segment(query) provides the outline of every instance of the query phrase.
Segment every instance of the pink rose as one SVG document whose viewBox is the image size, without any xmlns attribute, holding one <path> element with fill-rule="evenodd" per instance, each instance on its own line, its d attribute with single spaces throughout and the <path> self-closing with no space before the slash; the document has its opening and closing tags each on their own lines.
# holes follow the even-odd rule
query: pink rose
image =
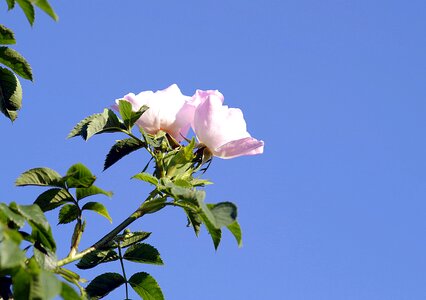
<svg viewBox="0 0 426 300">
<path fill-rule="evenodd" d="M 134 111 L 138 110 L 141 106 L 145 105 L 149 107 L 149 108 L 136 123 L 140 127 L 144 129 L 147 133 L 154 134 L 161 130 L 168 133 L 180 142 L 187 133 L 192 123 L 195 107 L 191 105 L 186 105 L 189 100 L 191 100 L 191 97 L 183 95 L 177 85 L 174 84 L 167 88 L 156 92 L 148 91 L 143 91 L 137 95 L 130 93 L 123 97 L 126 100 L 131 103 Z M 119 100 L 116 100 L 117 105 Z"/>
<path fill-rule="evenodd" d="M 205 91 L 198 90 L 193 97 L 193 104 L 198 105 L 195 111 L 194 118 L 192 126 L 199 141 L 205 145 L 215 156 L 226 159 L 247 155 L 263 154 L 264 142 L 251 137 L 247 130 L 245 121 L 241 110 L 236 108 L 230 108 L 222 105 L 224 98 L 220 92 L 211 90 Z"/>
</svg>

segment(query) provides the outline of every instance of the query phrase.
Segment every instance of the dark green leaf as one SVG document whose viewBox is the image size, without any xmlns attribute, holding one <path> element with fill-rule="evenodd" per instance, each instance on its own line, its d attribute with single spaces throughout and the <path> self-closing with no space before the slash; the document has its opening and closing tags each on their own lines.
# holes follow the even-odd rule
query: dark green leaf
<svg viewBox="0 0 426 300">
<path fill-rule="evenodd" d="M 51 169 L 47 168 L 35 168 L 27 171 L 20 175 L 20 177 L 14 182 L 18 186 L 25 186 L 29 185 L 40 186 L 50 186 L 63 187 L 62 177 L 55 171 Z"/>
<path fill-rule="evenodd" d="M 66 179 L 66 181 L 68 188 L 87 188 L 91 186 L 94 182 L 96 178 L 87 167 L 80 163 L 77 163 L 69 168 L 67 172 Z"/>
<path fill-rule="evenodd" d="M 124 259 L 135 262 L 151 264 L 159 265 L 163 265 L 163 262 L 157 249 L 152 246 L 148 244 L 142 243 L 138 244 L 135 244 L 129 247 L 126 251 L 123 256 Z"/>
<path fill-rule="evenodd" d="M 217 249 L 220 243 L 221 239 L 221 229 L 216 228 L 216 227 L 204 213 L 201 213 L 200 216 L 204 223 L 213 241 L 215 249 Z"/>
<path fill-rule="evenodd" d="M 106 191 L 94 185 L 91 186 L 87 188 L 77 188 L 76 190 L 76 194 L 77 200 L 80 200 L 89 196 L 100 194 L 106 195 L 106 196 L 110 197 L 114 194 L 112 192 Z"/>
<path fill-rule="evenodd" d="M 35 17 L 35 13 L 34 8 L 33 6 L 29 0 L 16 0 L 16 1 L 23 11 L 27 19 L 31 25 L 33 25 Z"/>
<path fill-rule="evenodd" d="M 234 221 L 234 222 L 228 225 L 227 226 L 228 230 L 232 233 L 235 238 L 237 242 L 239 247 L 243 246 L 242 245 L 242 233 L 241 228 L 238 222 L 236 221 Z"/>
<path fill-rule="evenodd" d="M 50 226 L 47 231 L 44 227 L 43 227 L 38 224 L 34 223 L 33 221 L 29 221 L 29 225 L 31 226 L 32 230 L 31 234 L 31 238 L 35 243 L 37 242 L 44 246 L 44 248 L 52 250 L 53 252 L 56 250 L 56 246 L 55 241 L 52 234 Z"/>
<path fill-rule="evenodd" d="M 222 203 L 213 204 L 209 204 L 208 207 L 212 213 L 215 219 L 215 224 L 217 228 L 221 228 L 222 227 L 227 226 L 235 222 L 237 215 L 237 206 L 234 204 L 230 202 L 220 202 Z"/>
<path fill-rule="evenodd" d="M 8 6 L 8 10 L 9 10 L 13 9 L 15 4 L 15 0 L 6 0 Z"/>
<path fill-rule="evenodd" d="M 62 282 L 61 287 L 62 285 L 61 293 L 60 291 L 60 296 L 65 300 L 77 300 L 82 299 L 80 296 L 74 289 L 64 282 Z"/>
<path fill-rule="evenodd" d="M 91 210 L 103 216 L 109 220 L 112 224 L 112 220 L 105 206 L 102 204 L 98 202 L 87 202 L 82 208 L 82 210 Z"/>
<path fill-rule="evenodd" d="M 82 136 L 83 139 L 87 140 L 87 128 L 89 123 L 93 120 L 100 117 L 102 115 L 101 113 L 97 113 L 85 118 L 76 125 L 72 130 L 67 137 L 68 138 L 74 137 L 77 136 Z"/>
<path fill-rule="evenodd" d="M 12 30 L 0 24 L 0 44 L 15 44 L 16 42 L 14 34 Z"/>
<path fill-rule="evenodd" d="M 114 164 L 119 160 L 125 156 L 135 151 L 144 147 L 145 147 L 144 143 L 142 141 L 133 139 L 134 138 L 127 138 L 129 139 L 125 139 L 117 141 L 112 147 L 106 157 L 104 164 L 104 170 L 105 170 Z"/>
<path fill-rule="evenodd" d="M 30 289 L 32 277 L 30 273 L 24 268 L 20 268 L 18 272 L 12 277 L 12 282 L 14 299 L 31 299 L 30 296 Z"/>
<path fill-rule="evenodd" d="M 94 251 L 89 253 L 84 256 L 83 257 L 76 266 L 81 269 L 89 269 L 94 267 L 102 263 L 104 263 L 118 260 L 119 258 L 118 254 L 115 251 L 111 250 L 96 250 Z"/>
<path fill-rule="evenodd" d="M 6 240 L 10 240 L 11 241 L 18 245 L 20 245 L 20 244 L 24 238 L 23 234 L 19 231 L 16 229 L 12 229 L 7 226 L 0 223 L 0 241 Z"/>
<path fill-rule="evenodd" d="M 90 297 L 90 299 L 99 299 L 105 297 L 109 293 L 118 287 L 125 283 L 125 279 L 121 275 L 117 273 L 105 273 L 101 275 L 94 278 L 86 288 L 86 292 Z"/>
<path fill-rule="evenodd" d="M 8 67 L 12 70 L 18 75 L 25 79 L 33 80 L 32 74 L 32 70 L 29 64 L 23 56 L 16 51 L 8 47 L 0 47 L 0 63 L 1 63 Z"/>
<path fill-rule="evenodd" d="M 46 230 L 50 230 L 50 226 L 43 212 L 38 205 L 17 205 L 17 204 L 13 202 L 10 204 L 10 208 L 15 212 L 18 213 L 24 217 L 27 221 L 31 221 Z"/>
<path fill-rule="evenodd" d="M 53 188 L 44 192 L 38 196 L 34 203 L 38 205 L 41 209 L 44 212 L 52 210 L 64 204 L 69 202 L 73 202 L 73 198 L 72 196 L 67 190 L 59 188 Z"/>
<path fill-rule="evenodd" d="M 138 242 L 140 242 L 148 238 L 151 234 L 150 232 L 128 232 L 121 235 L 118 235 L 115 239 L 115 241 L 120 243 L 120 248 L 125 248 L 134 244 Z M 118 243 L 117 245 L 114 246 L 118 246 Z"/>
<path fill-rule="evenodd" d="M 30 293 L 30 299 L 52 299 L 56 296 L 59 295 L 62 289 L 62 283 L 56 278 L 54 274 L 48 271 L 41 269 L 39 274 L 32 276 L 32 279 Z"/>
<path fill-rule="evenodd" d="M 158 179 L 154 176 L 148 173 L 144 172 L 137 174 L 132 177 L 133 178 L 141 180 L 149 183 L 156 186 L 157 184 L 158 186 Z"/>
<path fill-rule="evenodd" d="M 199 186 L 204 187 L 202 186 L 213 184 L 211 181 L 203 179 L 193 179 L 192 178 L 191 183 L 194 187 Z"/>
<path fill-rule="evenodd" d="M 34 257 L 39 265 L 44 269 L 47 270 L 53 270 L 56 268 L 57 264 L 57 259 L 56 254 L 52 251 L 48 249 L 45 249 L 40 246 L 35 245 L 34 252 Z"/>
<path fill-rule="evenodd" d="M 5 239 L 0 242 L 0 270 L 5 269 L 16 267 L 24 264 L 24 262 L 26 258 L 24 252 L 19 248 L 19 244 L 18 244 L 13 241 L 8 239 Z"/>
<path fill-rule="evenodd" d="M 1 214 L 6 218 L 7 222 L 12 222 L 19 228 L 20 228 L 24 225 L 25 221 L 25 218 L 18 213 L 16 213 L 9 208 L 6 204 L 2 203 L 0 203 L 0 214 Z"/>
<path fill-rule="evenodd" d="M 56 21 L 58 21 L 59 18 L 58 17 L 50 5 L 47 0 L 31 0 L 32 3 L 41 9 L 46 13 L 52 18 Z"/>
<path fill-rule="evenodd" d="M 132 104 L 127 101 L 123 99 L 124 100 L 119 100 L 119 111 L 122 118 L 123 122 L 129 131 L 132 128 L 135 123 L 142 115 L 148 108 L 147 106 L 143 106 L 139 108 L 139 110 L 135 112 L 132 109 Z"/>
<path fill-rule="evenodd" d="M 0 68 L 0 111 L 8 118 L 13 122 L 17 117 L 17 111 L 21 108 L 22 102 L 22 88 L 20 83 L 18 79 L 15 74 L 9 70 L 5 68 Z"/>
<path fill-rule="evenodd" d="M 67 204 L 69 205 L 64 205 L 61 209 L 59 213 L 59 223 L 57 224 L 66 224 L 71 222 L 77 219 L 80 213 L 78 208 L 76 205 L 72 204 Z"/>
<path fill-rule="evenodd" d="M 163 294 L 158 284 L 154 278 L 150 274 L 143 272 L 139 272 L 141 273 L 136 273 L 130 277 L 129 282 L 131 286 L 140 297 L 144 300 L 164 300 Z"/>
<path fill-rule="evenodd" d="M 187 213 L 188 221 L 189 221 L 188 226 L 192 226 L 196 235 L 198 236 L 202 222 L 202 221 L 198 213 L 194 212 L 194 210 L 192 209 L 185 209 L 186 215 Z"/>
</svg>

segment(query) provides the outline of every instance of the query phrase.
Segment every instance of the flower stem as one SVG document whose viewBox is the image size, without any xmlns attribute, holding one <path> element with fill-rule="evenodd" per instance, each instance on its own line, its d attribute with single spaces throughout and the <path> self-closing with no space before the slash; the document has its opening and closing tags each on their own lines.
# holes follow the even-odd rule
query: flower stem
<svg viewBox="0 0 426 300">
<path fill-rule="evenodd" d="M 124 299 L 129 299 L 128 292 L 128 283 L 125 271 L 123 259 L 122 254 L 120 243 L 118 243 L 118 248 L 119 258 L 123 275 L 123 276 L 125 280 L 125 286 L 126 298 Z"/>
</svg>

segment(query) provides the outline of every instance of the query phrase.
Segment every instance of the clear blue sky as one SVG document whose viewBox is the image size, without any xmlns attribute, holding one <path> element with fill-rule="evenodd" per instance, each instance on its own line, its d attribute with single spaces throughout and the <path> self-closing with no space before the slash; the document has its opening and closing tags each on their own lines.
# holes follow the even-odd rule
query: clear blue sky
<svg viewBox="0 0 426 300">
<path fill-rule="evenodd" d="M 184 214 L 176 209 L 168 209 L 135 223 L 131 229 L 154 231 L 149 241 L 160 250 L 166 265 L 161 267 L 127 264 L 128 273 L 146 270 L 158 280 L 167 298 L 173 300 L 289 299 L 293 300 L 390 299 L 426 299 L 426 88 L 426 1 L 346 1 L 342 0 L 256 1 L 229 0 L 179 1 L 93 1 L 52 1 L 61 20 L 56 24 L 39 10 L 33 29 L 28 25 L 20 11 L 6 12 L 5 2 L 0 5 L 1 22 L 15 30 L 18 43 L 16 48 L 33 64 L 35 83 L 24 83 L 24 108 L 13 126 L 4 118 L 0 119 L 2 134 L 0 186 L 0 200 L 31 203 L 43 188 L 14 188 L 13 183 L 20 173 L 33 167 L 48 166 L 62 173 L 73 163 L 83 162 L 98 175 L 98 185 L 116 192 L 112 199 L 98 198 L 106 204 L 116 225 L 136 208 L 149 189 L 129 178 L 141 170 L 148 157 L 142 153 L 135 153 L 105 172 L 101 173 L 104 157 L 118 135 L 103 135 L 86 142 L 80 139 L 66 140 L 66 135 L 79 120 L 112 104 L 113 100 L 131 92 L 162 89 L 176 82 L 185 94 L 192 95 L 195 89 L 220 89 L 228 106 L 242 108 L 252 136 L 265 140 L 265 153 L 260 156 L 214 161 L 207 175 L 216 184 L 207 188 L 207 201 L 233 201 L 239 205 L 239 219 L 244 231 L 244 245 L 240 250 L 229 233 L 224 235 L 221 246 L 216 253 L 205 230 L 198 239 L 186 225 Z M 87 246 L 113 226 L 96 214 L 89 214 L 88 229 L 81 246 Z M 58 256 L 65 256 L 69 241 L 64 239 L 73 226 L 55 227 L 54 234 L 62 243 Z M 119 271 L 118 262 L 102 266 L 103 271 Z M 123 287 L 107 299 L 123 299 Z M 84 278 L 93 279 L 94 272 L 84 272 Z M 49 217 L 55 225 L 56 213 L 49 213 Z"/>
</svg>

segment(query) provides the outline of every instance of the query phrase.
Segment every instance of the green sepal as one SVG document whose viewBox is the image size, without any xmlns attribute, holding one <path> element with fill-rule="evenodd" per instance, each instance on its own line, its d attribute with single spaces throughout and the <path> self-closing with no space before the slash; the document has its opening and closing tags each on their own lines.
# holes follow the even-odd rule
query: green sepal
<svg viewBox="0 0 426 300">
<path fill-rule="evenodd" d="M 90 299 L 100 299 L 104 297 L 112 291 L 122 285 L 126 281 L 121 274 L 115 273 L 105 273 L 98 276 L 92 280 L 86 288 L 86 291 Z"/>
<path fill-rule="evenodd" d="M 73 202 L 73 198 L 71 194 L 66 190 L 61 188 L 53 188 L 48 190 L 47 190 L 38 196 L 34 203 L 38 205 L 41 209 L 44 212 L 52 210 L 66 203 L 68 203 Z"/>
<path fill-rule="evenodd" d="M 18 75 L 25 79 L 33 81 L 32 70 L 29 64 L 26 60 L 21 54 L 14 50 L 8 47 L 2 46 L 0 49 L 0 63 L 1 63 L 8 67 Z"/>
<path fill-rule="evenodd" d="M 22 105 L 22 88 L 20 83 L 18 79 L 14 73 L 9 70 L 5 68 L 0 68 L 0 111 L 8 118 L 13 122 L 17 117 L 20 109 Z"/>
<path fill-rule="evenodd" d="M 114 251 L 112 250 L 96 250 L 87 254 L 80 260 L 76 266 L 80 269 L 89 269 L 94 267 L 102 263 L 104 263 L 118 260 L 119 258 L 118 254 Z"/>
<path fill-rule="evenodd" d="M 109 223 L 112 223 L 112 219 L 109 214 L 108 211 L 104 205 L 98 202 L 88 202 L 81 208 L 82 212 L 84 210 L 90 210 L 95 212 L 102 216 L 103 216 L 111 222 Z"/>
<path fill-rule="evenodd" d="M 55 171 L 51 169 L 47 168 L 33 168 L 21 174 L 15 182 L 15 186 L 26 186 L 30 185 L 37 186 L 44 186 L 65 187 L 61 176 Z"/>
<path fill-rule="evenodd" d="M 6 45 L 6 44 L 10 45 L 11 44 L 15 44 L 16 42 L 14 34 L 14 32 L 10 29 L 5 26 L 0 24 L 0 44 Z"/>
<path fill-rule="evenodd" d="M 104 170 L 108 169 L 110 167 L 125 156 L 137 150 L 145 147 L 146 146 L 143 141 L 132 139 L 134 138 L 127 138 L 129 139 L 125 139 L 117 141 L 112 147 L 108 153 L 105 160 L 104 165 Z"/>
<path fill-rule="evenodd" d="M 144 243 L 139 243 L 131 246 L 127 249 L 123 256 L 123 258 L 129 261 L 141 263 L 151 264 L 158 265 L 162 265 L 164 264 L 160 256 L 160 254 L 156 248 L 148 244 Z"/>
<path fill-rule="evenodd" d="M 58 220 L 59 220 L 58 224 L 66 224 L 71 222 L 75 220 L 79 217 L 80 212 L 77 206 L 73 204 L 66 204 L 68 205 L 64 205 L 59 212 Z"/>
<path fill-rule="evenodd" d="M 147 273 L 143 272 L 133 274 L 128 281 L 131 286 L 138 295 L 144 300 L 164 300 L 164 296 L 162 292 L 160 287 L 157 282 L 152 276 Z"/>
</svg>

